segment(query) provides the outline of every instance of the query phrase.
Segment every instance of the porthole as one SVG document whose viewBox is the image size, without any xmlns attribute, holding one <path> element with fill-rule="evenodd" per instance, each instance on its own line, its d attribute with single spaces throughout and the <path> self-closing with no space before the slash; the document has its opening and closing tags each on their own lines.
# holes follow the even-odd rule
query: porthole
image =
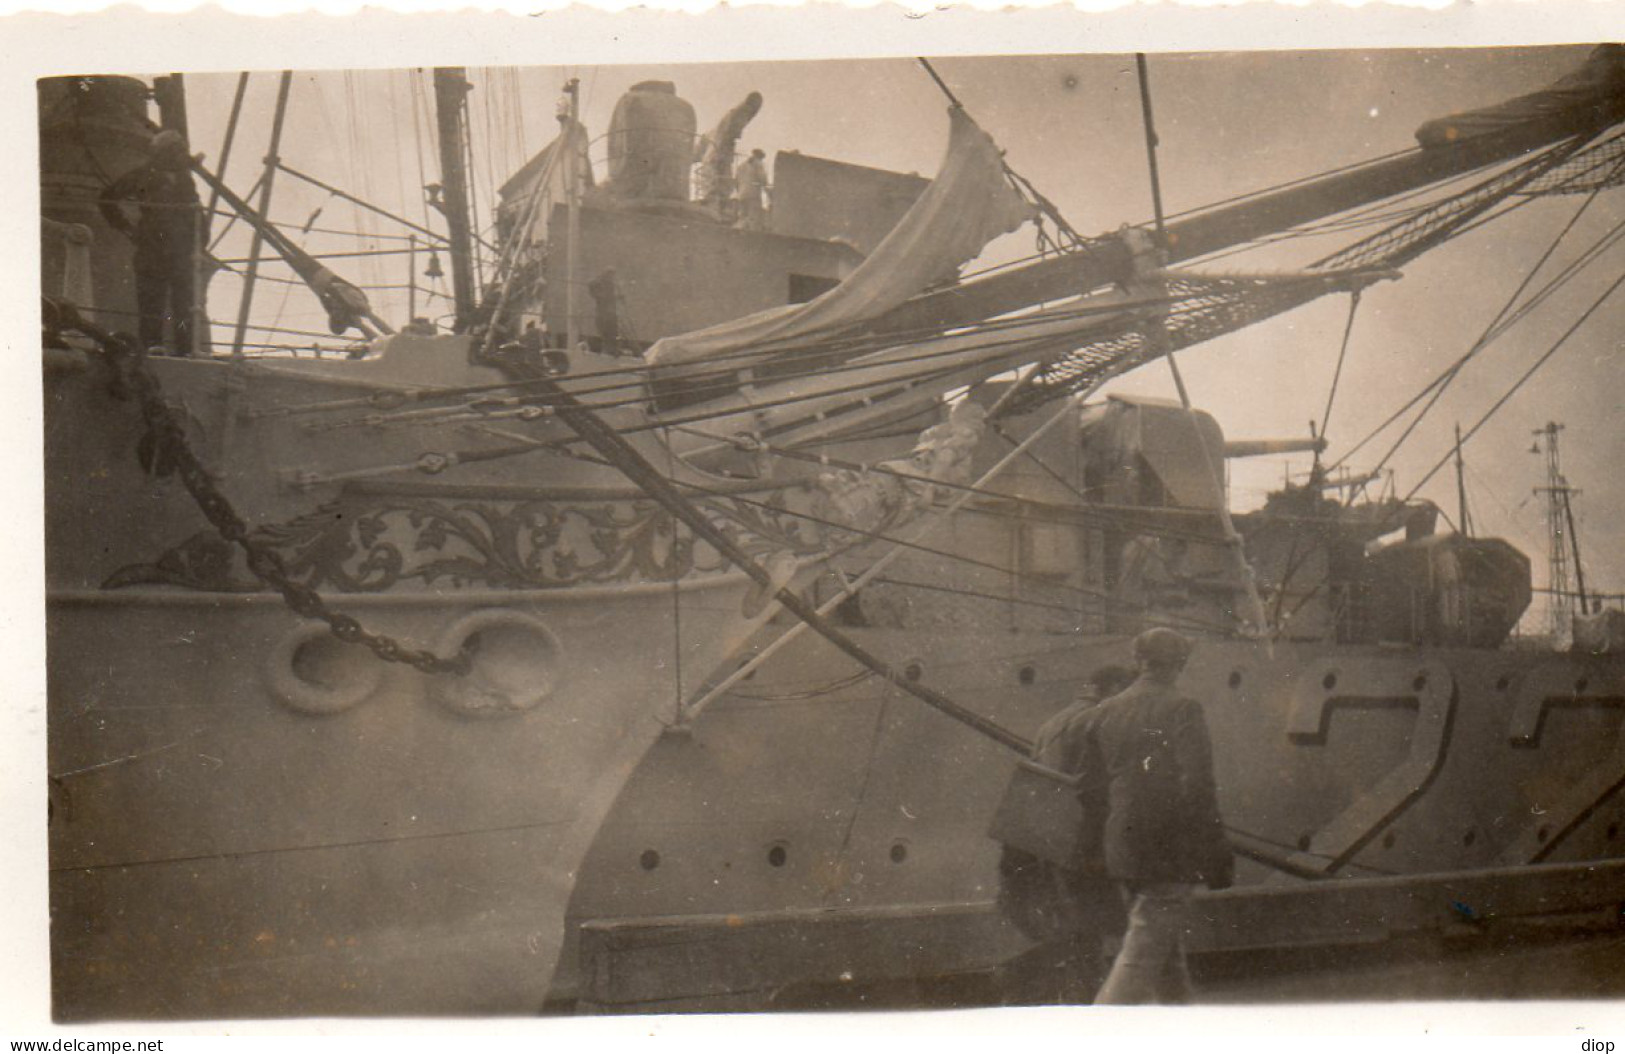
<svg viewBox="0 0 1625 1054">
<path fill-rule="evenodd" d="M 1464 834 L 1462 841 L 1465 847 L 1470 847 L 1476 842 L 1476 830 L 1470 829 Z"/>
<path fill-rule="evenodd" d="M 1243 676 L 1241 670 L 1233 670 L 1230 674 L 1228 680 L 1228 685 L 1231 690 L 1235 690 L 1239 688 L 1243 682 Z"/>
<path fill-rule="evenodd" d="M 265 660 L 264 672 L 267 684 L 278 700 L 296 711 L 314 715 L 335 714 L 352 708 L 373 694 L 383 677 L 382 662 L 366 648 L 344 643 L 332 635 L 325 624 L 306 623 L 286 635 L 272 647 Z"/>
<path fill-rule="evenodd" d="M 909 851 L 907 845 L 902 842 L 896 842 L 891 846 L 889 854 L 890 859 L 893 864 L 902 864 L 907 860 Z"/>
<path fill-rule="evenodd" d="M 1396 841 L 1396 835 L 1392 832 L 1388 832 L 1383 837 L 1381 846 L 1385 849 L 1392 849 Z"/>
<path fill-rule="evenodd" d="M 497 716 L 530 710 L 539 705 L 557 689 L 562 676 L 562 650 L 551 630 L 534 618 L 512 611 L 490 609 L 475 612 L 457 621 L 442 634 L 438 643 L 439 655 L 453 655 L 466 648 L 472 660 L 467 674 L 435 676 L 432 687 L 439 701 L 453 711 L 470 716 Z"/>
<path fill-rule="evenodd" d="M 1299 851 L 1303 852 L 1307 852 L 1310 848 L 1312 844 L 1312 836 L 1308 833 L 1300 835 L 1296 844 Z"/>
<path fill-rule="evenodd" d="M 770 866 L 776 868 L 782 868 L 787 862 L 788 855 L 786 846 L 779 844 L 771 846 L 767 854 L 767 861 Z"/>
<path fill-rule="evenodd" d="M 1031 685 L 1037 680 L 1037 672 L 1034 666 L 1028 665 L 1024 665 L 1019 670 L 1017 676 L 1018 682 L 1023 685 Z"/>
<path fill-rule="evenodd" d="M 1428 681 L 1427 673 L 1419 673 L 1413 680 L 1412 685 L 1413 691 L 1420 692 L 1426 688 Z"/>
<path fill-rule="evenodd" d="M 1548 840 L 1550 836 L 1550 831 L 1548 827 L 1542 826 L 1536 832 L 1537 839 L 1541 844 L 1545 844 Z"/>
<path fill-rule="evenodd" d="M 905 679 L 911 683 L 920 681 L 923 676 L 923 667 L 921 663 L 917 662 L 912 662 L 905 667 L 903 673 Z"/>
<path fill-rule="evenodd" d="M 1327 672 L 1324 676 L 1321 682 L 1324 690 L 1329 691 L 1333 690 L 1338 682 L 1338 678 L 1336 672 Z"/>
<path fill-rule="evenodd" d="M 646 871 L 653 871 L 661 864 L 661 856 L 658 851 L 651 848 L 643 851 L 639 858 L 639 862 L 642 869 Z"/>
</svg>

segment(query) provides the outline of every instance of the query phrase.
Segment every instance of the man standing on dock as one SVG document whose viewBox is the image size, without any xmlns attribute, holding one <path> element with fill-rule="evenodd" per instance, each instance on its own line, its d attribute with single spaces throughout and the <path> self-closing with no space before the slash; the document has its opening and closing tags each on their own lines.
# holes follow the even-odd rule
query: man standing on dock
<svg viewBox="0 0 1625 1054">
<path fill-rule="evenodd" d="M 1200 704 L 1179 694 L 1176 683 L 1191 653 L 1191 642 L 1173 630 L 1158 627 L 1140 634 L 1133 645 L 1140 676 L 1129 688 L 1088 712 L 1086 724 L 1098 747 L 1109 785 L 1103 850 L 1108 874 L 1120 884 L 1129 909 L 1129 928 L 1122 947 L 1095 1002 L 1103 1004 L 1183 1003 L 1191 996 L 1183 942 L 1189 905 L 1199 884 L 1220 890 L 1232 884 L 1233 862 L 1218 810 L 1210 737 Z"/>
<path fill-rule="evenodd" d="M 166 320 L 172 325 L 174 354 L 192 355 L 196 277 L 200 233 L 201 207 L 191 175 L 187 144 L 177 132 L 167 129 L 152 137 L 149 160 L 119 177 L 102 192 L 99 205 L 106 222 L 135 242 L 134 275 L 138 315 L 138 335 L 144 349 L 163 346 Z M 124 211 L 125 203 L 136 205 L 140 214 L 133 225 Z"/>
</svg>

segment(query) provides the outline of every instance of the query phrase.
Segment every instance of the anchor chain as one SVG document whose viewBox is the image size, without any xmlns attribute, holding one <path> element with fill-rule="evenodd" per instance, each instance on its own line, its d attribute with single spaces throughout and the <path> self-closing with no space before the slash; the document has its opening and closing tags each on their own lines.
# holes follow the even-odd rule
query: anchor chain
<svg viewBox="0 0 1625 1054">
<path fill-rule="evenodd" d="M 426 674 L 467 674 L 472 664 L 472 648 L 465 644 L 458 654 L 449 658 L 405 646 L 391 637 L 367 631 L 355 616 L 331 609 L 316 590 L 292 577 L 279 551 L 254 539 L 248 526 L 203 467 L 173 411 L 163 399 L 161 385 L 142 352 L 121 335 L 104 333 L 80 319 L 70 307 L 57 303 L 61 328 L 78 330 L 95 340 L 104 350 L 117 378 L 115 391 L 136 399 L 150 435 L 143 445 L 149 452 L 151 466 L 171 466 L 204 516 L 225 540 L 243 549 L 248 569 L 260 580 L 277 590 L 290 610 L 305 618 L 325 622 L 333 636 L 344 643 L 364 645 L 383 661 L 408 664 Z"/>
</svg>

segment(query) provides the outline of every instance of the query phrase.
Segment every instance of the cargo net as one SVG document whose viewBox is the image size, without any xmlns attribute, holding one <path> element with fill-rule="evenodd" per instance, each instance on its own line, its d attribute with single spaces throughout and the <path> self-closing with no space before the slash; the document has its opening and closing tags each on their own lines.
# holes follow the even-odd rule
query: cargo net
<svg viewBox="0 0 1625 1054">
<path fill-rule="evenodd" d="M 1166 285 L 1171 302 L 1166 314 L 1153 324 L 1135 323 L 1132 328 L 1094 340 L 1040 366 L 1004 408 L 1009 414 L 1023 413 L 1050 400 L 1079 392 L 1150 361 L 1168 350 L 1180 350 L 1259 323 L 1323 295 L 1360 287 L 1372 274 L 1396 268 L 1491 217 L 1492 210 L 1510 201 L 1519 203 L 1541 196 L 1597 192 L 1625 181 L 1625 136 L 1615 136 L 1587 147 L 1582 137 L 1543 150 L 1455 195 L 1407 210 L 1401 218 L 1373 234 L 1311 264 L 1302 274 L 1243 278 L 1167 272 Z"/>
<path fill-rule="evenodd" d="M 1088 390 L 1095 384 L 1145 364 L 1171 350 L 1180 350 L 1247 327 L 1295 308 L 1328 293 L 1344 290 L 1365 280 L 1363 275 L 1299 275 L 1287 277 L 1226 277 L 1169 273 L 1165 289 L 1172 303 L 1167 312 L 1151 322 L 1084 345 L 1043 366 L 1010 401 L 1009 412 L 1020 413 L 1062 395 Z"/>
<path fill-rule="evenodd" d="M 1528 195 L 1565 195 L 1589 193 L 1625 184 L 1625 134 L 1618 134 L 1581 152 L 1531 182 L 1521 193 Z"/>
</svg>

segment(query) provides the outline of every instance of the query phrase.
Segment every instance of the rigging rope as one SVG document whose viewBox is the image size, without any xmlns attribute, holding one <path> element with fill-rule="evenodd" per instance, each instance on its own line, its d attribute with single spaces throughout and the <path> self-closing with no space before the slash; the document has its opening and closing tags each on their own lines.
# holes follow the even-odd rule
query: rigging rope
<svg viewBox="0 0 1625 1054">
<path fill-rule="evenodd" d="M 1494 414 L 1499 411 L 1526 382 L 1555 355 L 1602 304 L 1625 283 L 1625 273 L 1622 273 L 1557 340 L 1551 347 L 1536 360 L 1478 420 L 1462 437 L 1462 444 L 1473 437 Z M 1454 445 L 1412 488 L 1403 500 L 1408 501 L 1452 459 L 1455 449 Z"/>
<path fill-rule="evenodd" d="M 1457 451 L 1483 427 L 1513 396 L 1530 379 L 1557 353 L 1578 330 L 1625 281 L 1623 272 L 1550 347 L 1501 396 L 1474 424 L 1423 476 L 1402 499 L 1398 499 L 1383 521 L 1384 524 L 1392 523 L 1422 489 L 1443 467 L 1451 462 Z M 1303 597 L 1287 616 L 1289 620 L 1332 582 L 1329 570 Z"/>
<path fill-rule="evenodd" d="M 780 585 L 726 534 L 715 526 L 683 496 L 676 484 L 659 473 L 626 439 L 555 384 L 548 394 L 556 400 L 555 412 L 584 440 L 636 484 L 785 608 L 854 660 L 871 669 L 898 688 L 1018 754 L 1028 756 L 1032 743 L 988 718 L 966 708 L 941 693 L 915 681 L 870 652 L 835 627 L 794 592 Z M 507 366 L 512 372 L 546 381 L 540 366 L 515 358 Z"/>
<path fill-rule="evenodd" d="M 1349 311 L 1334 372 L 1320 424 L 1320 437 L 1327 436 L 1330 418 L 1350 343 L 1354 323 L 1361 300 L 1361 290 L 1355 289 L 1351 294 Z M 1318 447 L 1315 454 L 1317 464 L 1319 457 Z"/>
<path fill-rule="evenodd" d="M 1056 504 L 953 481 L 909 473 L 880 464 L 868 464 L 777 447 L 764 443 L 741 440 L 737 445 L 747 451 L 864 474 L 873 474 L 978 497 L 990 502 L 1017 505 L 1022 512 L 1010 513 L 997 508 L 980 507 L 976 510 L 979 514 L 1030 521 L 1072 523 L 1080 521 L 1141 533 L 1151 533 L 1197 544 L 1220 546 L 1225 544 L 1224 540 L 1198 531 L 1183 530 L 1159 523 L 1155 516 L 1138 518 L 1124 509 L 1092 504 L 1084 507 Z M 1023 452 L 1054 476 L 1054 471 L 1028 451 Z M 1018 442 L 1000 432 L 1001 436 L 1014 447 Z M 706 438 L 721 438 L 698 432 Z"/>
<path fill-rule="evenodd" d="M 1332 467 L 1341 467 L 1362 448 L 1430 393 L 1429 401 L 1379 460 L 1374 471 L 1380 471 L 1391 459 L 1469 362 L 1597 259 L 1625 233 L 1625 220 L 1596 241 L 1523 304 L 1513 307 L 1595 198 L 1594 193 L 1568 222 L 1527 273 L 1518 286 L 1467 351 L 1415 395 L 1344 454 Z"/>
<path fill-rule="evenodd" d="M 1549 148 L 1455 196 L 1417 211 L 1414 215 L 1311 265 L 1311 273 L 1352 267 L 1391 268 L 1460 233 L 1464 226 L 1510 195 L 1525 191 L 1538 178 L 1552 173 L 1562 164 L 1584 158 L 1585 137 L 1576 137 Z M 1103 373 L 1114 375 L 1146 361 L 1144 335 L 1128 332 L 1082 347 L 1042 368 L 1016 412 L 1074 389 L 1078 383 Z M 1195 314 L 1183 320 L 1169 320 L 1168 336 L 1176 350 L 1241 328 L 1303 304 L 1313 297 L 1278 297 L 1266 306 L 1255 299 L 1245 306 L 1219 304 L 1205 317 Z M 1170 272 L 1170 285 L 1190 279 L 1186 272 Z"/>
<path fill-rule="evenodd" d="M 1056 244 L 1058 249 L 1085 245 L 1088 241 L 1073 228 L 1050 199 L 1039 191 L 1032 182 L 1009 166 L 1002 151 L 998 154 L 999 162 L 1007 179 L 1018 194 L 1027 200 L 1045 217 L 1055 224 L 1059 233 L 1063 236 L 1063 244 Z M 929 61 L 923 57 L 917 57 L 916 61 L 926 72 L 955 109 L 968 113 L 964 106 Z M 1044 237 L 1040 229 L 1041 245 Z"/>
<path fill-rule="evenodd" d="M 698 483 L 671 481 L 673 486 L 705 497 L 728 501 L 803 520 L 814 524 L 954 562 L 969 567 L 991 571 L 1031 584 L 1097 601 L 1126 613 L 1142 617 L 1154 613 L 1150 607 L 1122 599 L 1107 592 L 1074 585 L 1002 565 L 873 530 L 856 527 L 809 513 L 784 508 L 778 505 L 753 499 L 741 494 L 723 494 Z M 1235 636 L 1235 627 L 1189 616 L 1156 611 L 1157 617 L 1190 628 L 1226 636 Z"/>
</svg>

